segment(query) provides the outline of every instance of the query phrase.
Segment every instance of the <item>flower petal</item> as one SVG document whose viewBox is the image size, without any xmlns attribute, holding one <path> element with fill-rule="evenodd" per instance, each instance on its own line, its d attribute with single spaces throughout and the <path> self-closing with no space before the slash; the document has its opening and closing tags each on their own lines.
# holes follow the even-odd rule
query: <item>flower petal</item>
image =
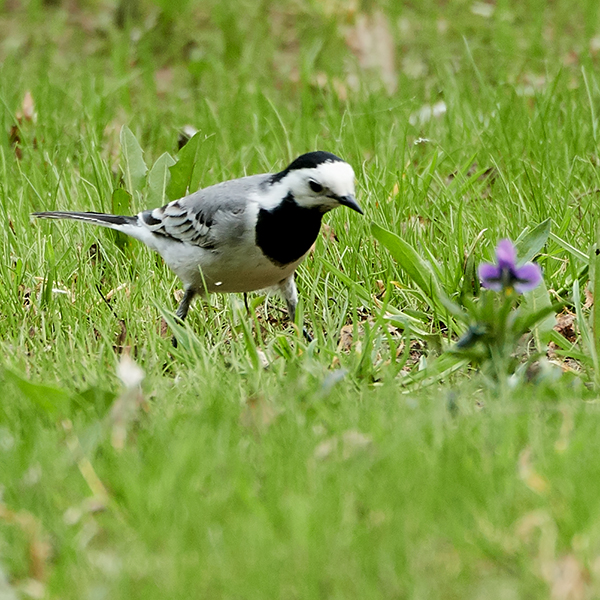
<svg viewBox="0 0 600 600">
<path fill-rule="evenodd" d="M 538 286 L 542 280 L 542 275 L 541 268 L 536 263 L 529 262 L 515 270 L 515 276 L 516 280 L 514 284 L 515 290 L 519 293 L 523 293 L 532 290 Z"/>
<path fill-rule="evenodd" d="M 499 241 L 496 250 L 496 256 L 499 267 L 513 270 L 516 269 L 516 262 L 517 258 L 516 249 L 512 242 L 508 239 L 503 239 Z"/>
<path fill-rule="evenodd" d="M 501 291 L 503 287 L 502 280 L 502 269 L 496 265 L 488 263 L 484 263 L 479 266 L 478 272 L 480 280 L 483 287 L 496 291 Z"/>
</svg>

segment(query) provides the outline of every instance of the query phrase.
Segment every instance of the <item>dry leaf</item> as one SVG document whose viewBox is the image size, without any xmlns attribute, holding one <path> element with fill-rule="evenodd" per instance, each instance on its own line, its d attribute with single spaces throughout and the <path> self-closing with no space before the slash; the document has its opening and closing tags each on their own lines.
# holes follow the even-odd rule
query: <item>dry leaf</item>
<svg viewBox="0 0 600 600">
<path fill-rule="evenodd" d="M 414 126 L 423 125 L 433 118 L 441 118 L 447 111 L 447 106 L 443 100 L 441 100 L 432 105 L 427 104 L 422 106 L 419 110 L 413 113 L 409 117 L 409 123 Z"/>
<path fill-rule="evenodd" d="M 26 121 L 35 122 L 37 117 L 35 112 L 34 103 L 33 97 L 30 91 L 26 91 L 22 103 L 21 112 L 17 112 L 17 118 L 19 121 L 22 119 Z"/>
<path fill-rule="evenodd" d="M 402 61 L 402 72 L 408 77 L 412 79 L 420 79 L 426 76 L 428 70 L 427 65 L 420 54 L 414 52 L 410 52 L 403 56 Z"/>
<path fill-rule="evenodd" d="M 34 579 L 28 579 L 19 584 L 19 590 L 26 596 L 35 600 L 41 599 L 45 597 L 46 591 L 45 585 L 41 581 Z"/>
<path fill-rule="evenodd" d="M 566 407 L 562 409 L 563 420 L 558 438 L 554 445 L 556 451 L 560 453 L 565 451 L 568 448 L 570 436 L 574 427 L 573 415 L 571 409 Z"/>
<path fill-rule="evenodd" d="M 362 69 L 374 71 L 378 73 L 389 95 L 393 94 L 397 88 L 397 76 L 395 64 L 395 45 L 387 17 L 379 10 L 372 15 L 358 14 L 355 26 L 346 32 L 346 42 L 357 57 L 359 65 Z"/>
<path fill-rule="evenodd" d="M 527 447 L 519 454 L 518 465 L 518 472 L 521 479 L 531 490 L 539 494 L 543 494 L 547 492 L 549 487 L 548 481 L 535 470 L 531 460 L 531 449 Z"/>
<path fill-rule="evenodd" d="M 587 582 L 589 579 L 589 574 L 587 570 L 573 554 L 569 554 L 560 558 L 554 562 L 551 577 L 549 581 L 551 589 L 551 600 L 583 600 L 588 597 L 587 590 Z"/>
<path fill-rule="evenodd" d="M 257 348 L 256 351 L 258 359 L 260 364 L 263 369 L 268 369 L 270 365 L 270 363 L 265 353 L 261 349 Z"/>
<path fill-rule="evenodd" d="M 556 324 L 553 329 L 558 332 L 570 342 L 574 343 L 578 339 L 573 326 L 576 318 L 575 314 L 565 310 L 556 316 Z"/>
<path fill-rule="evenodd" d="M 173 90 L 173 86 L 174 72 L 171 67 L 165 67 L 155 71 L 154 76 L 155 83 L 156 87 L 156 91 L 158 96 L 164 96 Z"/>
<path fill-rule="evenodd" d="M 44 532 L 40 521 L 32 514 L 25 510 L 15 511 L 11 510 L 5 505 L 0 502 L 0 520 L 10 524 L 17 525 L 27 537 L 29 554 L 29 576 L 33 579 L 41 583 L 46 580 L 47 572 L 47 564 L 50 554 L 51 548 Z"/>
<path fill-rule="evenodd" d="M 471 7 L 471 12 L 476 15 L 486 18 L 492 17 L 496 6 L 492 3 L 482 2 L 475 2 Z"/>
<path fill-rule="evenodd" d="M 144 407 L 145 402 L 140 385 L 145 375 L 144 371 L 135 363 L 127 353 L 124 353 L 117 367 L 117 375 L 122 382 L 125 388 L 121 394 L 114 402 L 110 411 L 110 420 L 112 425 L 111 442 L 114 448 L 119 451 L 123 449 L 127 438 L 127 433 L 131 423 L 136 419 L 140 408 Z"/>
<path fill-rule="evenodd" d="M 317 445 L 314 451 L 314 458 L 318 460 L 324 460 L 328 458 L 333 453 L 337 450 L 338 442 L 338 438 L 334 436 L 327 439 Z"/>
<path fill-rule="evenodd" d="M 372 438 L 356 430 L 347 430 L 342 435 L 343 448 L 342 455 L 345 460 L 368 448 L 372 445 Z"/>
<path fill-rule="evenodd" d="M 115 344 L 113 348 L 116 353 L 122 353 L 128 346 L 124 345 L 127 335 L 127 328 L 124 320 L 119 318 L 119 332 L 117 336 Z"/>
<path fill-rule="evenodd" d="M 322 227 L 322 234 L 326 241 L 331 242 L 336 242 L 338 241 L 334 228 L 330 225 L 323 223 L 321 227 Z"/>
<path fill-rule="evenodd" d="M 165 338 L 170 336 L 169 332 L 169 328 L 167 323 L 163 316 L 161 318 L 159 328 L 159 335 L 164 338 Z"/>
<path fill-rule="evenodd" d="M 337 347 L 338 351 L 347 353 L 351 350 L 353 341 L 353 325 L 345 325 L 341 328 L 340 335 L 340 340 Z"/>
<path fill-rule="evenodd" d="M 240 415 L 240 423 L 245 427 L 261 432 L 267 429 L 279 414 L 277 410 L 260 395 L 250 396 L 246 401 L 245 406 Z"/>
</svg>

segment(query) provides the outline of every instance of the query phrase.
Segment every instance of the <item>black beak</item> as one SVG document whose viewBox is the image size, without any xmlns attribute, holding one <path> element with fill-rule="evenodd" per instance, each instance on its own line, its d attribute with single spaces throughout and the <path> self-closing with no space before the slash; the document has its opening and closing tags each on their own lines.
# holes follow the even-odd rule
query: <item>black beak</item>
<svg viewBox="0 0 600 600">
<path fill-rule="evenodd" d="M 337 199 L 340 204 L 345 206 L 357 212 L 362 215 L 364 215 L 363 211 L 357 202 L 353 195 L 348 195 L 346 196 L 338 197 Z"/>
</svg>

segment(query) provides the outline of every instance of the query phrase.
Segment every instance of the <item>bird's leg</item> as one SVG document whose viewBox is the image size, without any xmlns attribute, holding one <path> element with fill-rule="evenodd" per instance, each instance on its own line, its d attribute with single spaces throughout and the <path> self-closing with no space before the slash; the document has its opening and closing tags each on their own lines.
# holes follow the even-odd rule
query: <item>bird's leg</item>
<svg viewBox="0 0 600 600">
<path fill-rule="evenodd" d="M 298 298 L 297 289 L 294 278 L 294 273 L 280 283 L 279 288 L 285 300 L 287 306 L 289 318 L 292 323 L 295 323 L 296 309 L 298 302 Z M 306 340 L 310 343 L 313 339 L 312 337 L 305 327 L 303 327 L 303 334 Z"/>
<path fill-rule="evenodd" d="M 244 292 L 243 294 L 245 307 L 247 312 L 247 315 L 250 316 L 250 309 L 248 303 L 248 297 L 247 292 Z"/>
<path fill-rule="evenodd" d="M 184 321 L 187 315 L 192 301 L 196 294 L 195 290 L 191 288 L 186 288 L 182 299 L 180 303 L 176 312 L 176 316 L 182 321 Z"/>
<path fill-rule="evenodd" d="M 177 309 L 176 314 L 177 319 L 182 323 L 185 319 L 188 313 L 191 303 L 193 299 L 196 294 L 195 290 L 191 288 L 185 288 L 184 295 Z M 173 334 L 172 341 L 172 345 L 177 348 L 177 339 Z"/>
</svg>

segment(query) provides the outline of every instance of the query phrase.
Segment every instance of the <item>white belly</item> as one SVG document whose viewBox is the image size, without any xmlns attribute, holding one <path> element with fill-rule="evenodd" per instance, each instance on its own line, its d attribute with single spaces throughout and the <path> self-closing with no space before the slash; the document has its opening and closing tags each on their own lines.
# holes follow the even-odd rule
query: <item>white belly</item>
<svg viewBox="0 0 600 600">
<path fill-rule="evenodd" d="M 186 286 L 190 285 L 200 293 L 205 290 L 209 292 L 249 292 L 277 285 L 292 274 L 304 258 L 283 267 L 274 264 L 255 246 L 240 246 L 228 249 L 226 253 L 209 250 L 187 244 L 169 244 L 169 248 L 161 248 L 161 253 L 167 264 L 178 276 Z"/>
</svg>

